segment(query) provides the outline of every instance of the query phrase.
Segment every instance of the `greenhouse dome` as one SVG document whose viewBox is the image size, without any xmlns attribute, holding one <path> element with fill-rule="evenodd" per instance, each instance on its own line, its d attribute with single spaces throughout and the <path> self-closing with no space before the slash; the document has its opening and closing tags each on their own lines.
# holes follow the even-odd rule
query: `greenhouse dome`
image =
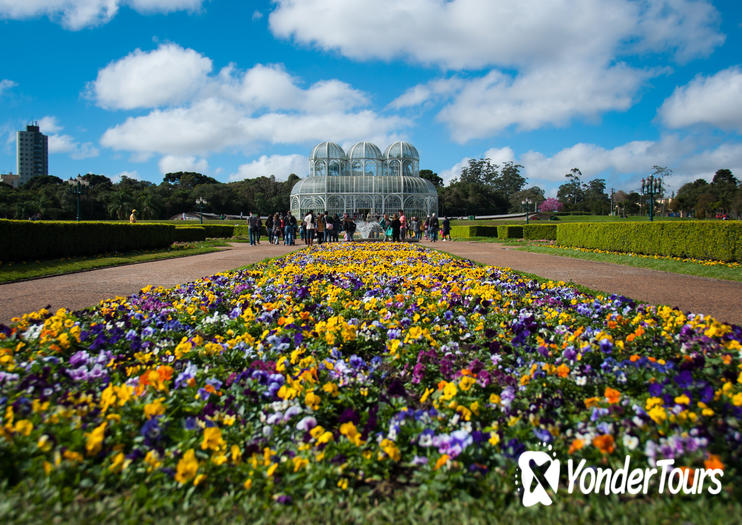
<svg viewBox="0 0 742 525">
<path fill-rule="evenodd" d="M 298 182 L 292 190 L 290 200 L 291 213 L 300 219 L 310 211 L 342 215 L 346 213 L 357 216 L 392 214 L 402 210 L 409 217 L 422 217 L 438 212 L 438 201 L 437 190 L 431 182 L 419 176 L 419 154 L 414 146 L 406 142 L 398 141 L 389 146 L 383 155 L 377 146 L 369 142 L 360 142 L 351 147 L 347 155 L 341 147 L 331 142 L 324 142 L 315 146 L 310 155 L 310 176 Z"/>
</svg>

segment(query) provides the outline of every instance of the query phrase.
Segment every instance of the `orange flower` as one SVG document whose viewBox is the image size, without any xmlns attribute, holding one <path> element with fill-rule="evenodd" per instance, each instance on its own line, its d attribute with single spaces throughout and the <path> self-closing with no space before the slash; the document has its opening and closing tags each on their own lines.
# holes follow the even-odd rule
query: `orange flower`
<svg viewBox="0 0 742 525">
<path fill-rule="evenodd" d="M 583 448 L 585 442 L 581 439 L 577 438 L 573 440 L 573 441 L 569 448 L 568 452 L 570 455 L 579 450 Z"/>
<path fill-rule="evenodd" d="M 605 435 L 596 436 L 593 440 L 593 445 L 600 450 L 603 454 L 611 454 L 615 448 L 615 444 L 613 436 L 609 434 L 603 434 Z"/>
<path fill-rule="evenodd" d="M 569 367 L 564 364 L 561 364 L 556 370 L 558 376 L 563 378 L 568 376 L 566 375 L 568 375 L 570 371 Z"/>
<path fill-rule="evenodd" d="M 597 406 L 600 400 L 598 397 L 592 397 L 584 399 L 584 403 L 586 407 L 587 408 L 591 408 Z"/>
<path fill-rule="evenodd" d="M 449 460 L 449 456 L 447 454 L 443 454 L 436 462 L 434 469 L 434 470 L 438 470 L 440 468 Z"/>
<path fill-rule="evenodd" d="M 714 454 L 709 454 L 709 458 L 704 461 L 705 468 L 710 470 L 715 469 L 719 469 L 724 470 L 724 465 L 718 456 Z"/>
<path fill-rule="evenodd" d="M 621 395 L 619 391 L 611 388 L 607 386 L 604 393 L 605 398 L 607 399 L 610 404 L 615 404 L 619 402 Z"/>
</svg>

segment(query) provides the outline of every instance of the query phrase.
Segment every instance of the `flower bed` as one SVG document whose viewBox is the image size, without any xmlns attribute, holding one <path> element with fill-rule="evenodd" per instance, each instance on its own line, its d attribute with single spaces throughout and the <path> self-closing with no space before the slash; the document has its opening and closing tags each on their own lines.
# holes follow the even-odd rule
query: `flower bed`
<svg viewBox="0 0 742 525">
<path fill-rule="evenodd" d="M 148 287 L 132 297 L 107 300 L 88 312 L 39 312 L 25 316 L 0 333 L 0 475 L 11 481 L 46 478 L 56 486 L 104 487 L 113 491 L 145 485 L 151 490 L 247 490 L 284 503 L 316 491 L 377 490 L 381 487 L 426 484 L 475 493 L 482 480 L 496 480 L 512 492 L 516 460 L 521 452 L 548 443 L 561 458 L 584 458 L 591 464 L 621 466 L 627 454 L 640 466 L 668 457 L 685 467 L 725 468 L 724 486 L 736 486 L 742 409 L 740 358 L 742 328 L 665 307 L 642 306 L 620 296 L 589 297 L 561 283 L 530 281 L 499 267 L 484 267 L 418 246 L 378 243 L 313 247 L 240 271 L 217 275 L 170 290 Z"/>
</svg>

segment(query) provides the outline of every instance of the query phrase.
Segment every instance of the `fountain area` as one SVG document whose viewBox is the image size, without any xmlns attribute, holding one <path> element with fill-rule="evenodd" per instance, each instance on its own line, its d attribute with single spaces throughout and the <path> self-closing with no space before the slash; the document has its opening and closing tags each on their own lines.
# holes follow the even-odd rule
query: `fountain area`
<svg viewBox="0 0 742 525">
<path fill-rule="evenodd" d="M 384 230 L 378 221 L 372 220 L 368 221 L 360 219 L 354 221 L 356 225 L 356 230 L 354 238 L 354 241 L 367 242 L 383 242 L 386 238 Z M 407 238 L 403 242 L 417 242 L 416 240 Z"/>
</svg>

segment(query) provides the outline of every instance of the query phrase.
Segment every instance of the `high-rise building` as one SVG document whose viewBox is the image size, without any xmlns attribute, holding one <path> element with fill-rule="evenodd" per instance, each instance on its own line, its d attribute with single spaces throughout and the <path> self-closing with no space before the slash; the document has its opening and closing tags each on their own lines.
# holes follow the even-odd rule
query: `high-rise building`
<svg viewBox="0 0 742 525">
<path fill-rule="evenodd" d="M 48 175 L 48 137 L 40 132 L 38 122 L 34 122 L 26 126 L 26 131 L 17 131 L 17 173 L 20 178 L 20 185 L 24 184 L 34 176 L 44 175 Z"/>
</svg>

